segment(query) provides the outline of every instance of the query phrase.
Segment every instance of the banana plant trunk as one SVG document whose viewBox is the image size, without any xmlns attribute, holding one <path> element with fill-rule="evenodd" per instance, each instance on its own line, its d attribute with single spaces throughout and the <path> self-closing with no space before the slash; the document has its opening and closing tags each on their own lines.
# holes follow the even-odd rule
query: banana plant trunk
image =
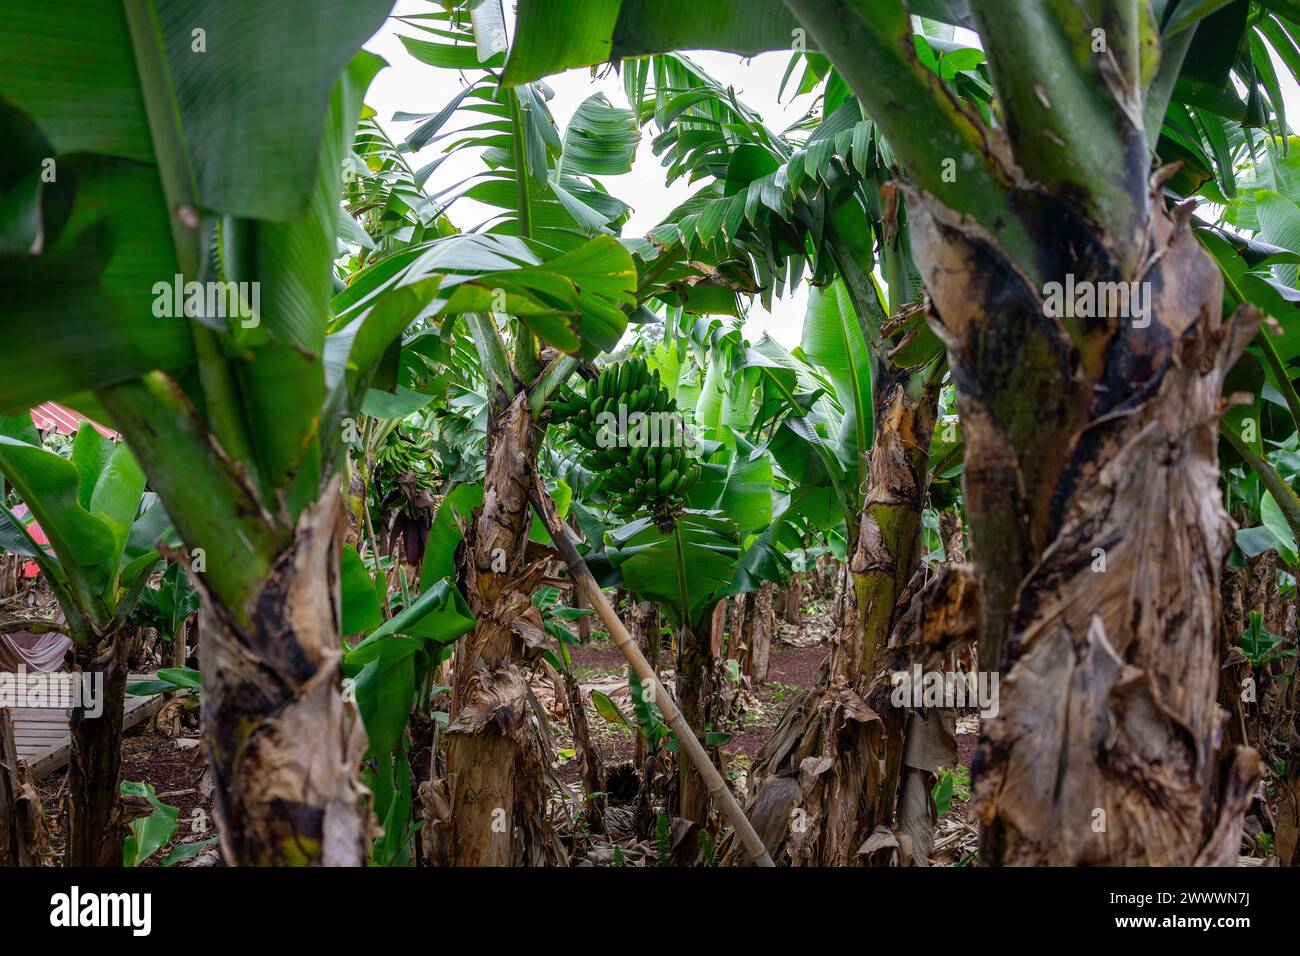
<svg viewBox="0 0 1300 956">
<path fill-rule="evenodd" d="M 125 688 L 128 675 L 129 631 L 123 630 L 94 641 L 76 645 L 75 656 L 79 679 L 81 674 L 102 675 L 102 712 L 97 715 L 88 714 L 84 707 L 73 708 L 70 719 L 71 742 L 67 781 L 68 795 L 65 865 L 71 867 L 120 867 L 123 863 L 124 822 L 119 796 L 122 760 L 122 746 Z"/>
<path fill-rule="evenodd" d="M 1254 751 L 1221 748 L 1224 716 L 1215 703 L 1219 682 L 1220 567 L 1232 540 L 1218 487 L 1217 434 L 1223 376 L 1257 329 L 1258 316 L 1245 308 L 1224 322 L 1222 279 L 1190 228 L 1190 207 L 1164 212 L 1157 173 L 1131 264 L 1114 255 L 1115 244 L 1070 203 L 1025 183 L 1014 200 L 1038 240 L 1032 271 L 1049 280 L 1040 289 L 991 235 L 923 195 L 912 202 L 914 251 L 932 297 L 957 387 L 967 462 L 964 478 L 972 551 L 985 594 L 980 660 L 1001 673 L 998 715 L 985 723 L 975 763 L 975 801 L 983 824 L 981 860 L 992 865 L 1179 865 L 1236 863 L 1243 814 L 1257 774 Z M 1122 283 L 1149 306 L 1130 315 L 1062 312 L 1049 305 L 1053 282 L 1102 293 Z"/>
<path fill-rule="evenodd" d="M 713 698 L 712 681 L 713 672 L 712 629 L 698 630 L 687 625 L 679 629 L 675 691 L 679 707 L 689 727 L 703 740 L 706 726 L 710 719 L 710 702 Z M 678 815 L 696 824 L 705 825 L 708 819 L 709 801 L 708 789 L 698 771 L 689 760 L 678 759 Z"/>
<path fill-rule="evenodd" d="M 1081 22 L 1076 3 L 971 3 L 997 96 L 1000 123 L 992 130 L 953 96 L 915 54 L 905 6 L 833 0 L 786 0 L 888 138 L 910 181 L 904 188 L 912 251 L 932 305 L 931 324 L 946 346 L 962 419 L 971 552 L 981 593 L 979 661 L 999 675 L 997 715 L 985 720 L 973 769 L 975 805 L 982 823 L 981 861 L 989 865 L 1178 865 L 1234 863 L 1258 768 L 1253 750 L 1222 747 L 1222 714 L 1217 705 L 1220 570 L 1232 536 L 1218 487 L 1217 440 L 1223 377 L 1257 330 L 1259 315 L 1248 306 L 1223 320 L 1223 276 L 1192 230 L 1192 202 L 1167 209 L 1164 186 L 1178 167 L 1150 168 L 1162 124 L 1192 33 L 1160 38 L 1149 4 L 1104 3 L 1089 7 L 1101 29 Z"/>
<path fill-rule="evenodd" d="M 651 602 L 643 601 L 634 604 L 632 616 L 632 632 L 641 651 L 657 675 L 658 671 L 661 639 L 658 607 Z M 634 766 L 639 770 L 644 768 L 646 760 L 649 755 L 649 745 L 644 734 L 639 732 L 635 734 L 634 751 Z"/>
<path fill-rule="evenodd" d="M 765 683 L 768 676 L 770 661 L 771 647 L 776 628 L 776 622 L 773 606 L 774 584 L 769 581 L 763 583 L 762 587 L 753 597 L 753 605 L 746 617 L 745 624 L 746 643 L 748 647 L 748 668 L 746 672 L 755 685 Z"/>
<path fill-rule="evenodd" d="M 553 864 L 564 861 L 546 811 L 545 767 L 536 707 L 522 663 L 523 642 L 513 623 L 532 607 L 530 596 L 545 567 L 544 556 L 529 557 L 528 539 L 533 520 L 528 495 L 536 466 L 535 428 L 522 390 L 508 405 L 493 413 L 489 423 L 483 505 L 465 532 L 461 562 L 462 584 L 477 623 L 474 631 L 457 642 L 451 721 L 447 730 L 447 770 L 450 794 L 450 861 L 456 866 L 516 866 Z"/>
<path fill-rule="evenodd" d="M 563 676 L 563 684 L 568 702 L 571 730 L 574 740 L 574 746 L 579 763 L 585 800 L 585 814 L 588 827 L 594 833 L 604 833 L 605 827 L 602 806 L 604 799 L 600 794 L 602 790 L 602 773 L 599 753 L 592 742 L 579 682 L 572 674 L 566 671 Z"/>
<path fill-rule="evenodd" d="M 847 866 L 870 862 L 877 857 L 863 851 L 872 832 L 892 819 L 902 764 L 907 711 L 888 706 L 888 673 L 879 666 L 878 650 L 884 647 L 900 611 L 900 601 L 919 563 L 921 514 L 928 477 L 929 449 L 937 411 L 938 387 L 919 374 L 883 369 L 878 373 L 875 439 L 871 450 L 867 499 L 857 521 L 838 602 L 831 651 L 817 686 L 791 704 L 753 766 L 748 812 L 773 856 L 783 849 L 793 865 Z"/>
<path fill-rule="evenodd" d="M 797 626 L 801 622 L 802 610 L 802 579 L 797 572 L 791 578 L 777 600 L 778 607 L 777 612 L 786 623 Z"/>
<path fill-rule="evenodd" d="M 247 624 L 211 594 L 204 592 L 200 613 L 201 705 L 205 740 L 214 777 L 214 805 L 223 857 L 228 865 L 281 866 L 361 866 L 364 862 L 371 832 L 369 800 L 357 774 L 365 748 L 364 731 L 343 690 L 340 662 L 338 558 L 345 522 L 336 478 L 319 500 L 301 514 L 290 546 L 274 563 L 259 592 L 248 604 L 252 611 Z"/>
<path fill-rule="evenodd" d="M 20 762 L 12 714 L 9 708 L 0 708 L 0 867 L 25 867 L 42 864 L 49 850 L 42 805 L 26 764 Z"/>
</svg>

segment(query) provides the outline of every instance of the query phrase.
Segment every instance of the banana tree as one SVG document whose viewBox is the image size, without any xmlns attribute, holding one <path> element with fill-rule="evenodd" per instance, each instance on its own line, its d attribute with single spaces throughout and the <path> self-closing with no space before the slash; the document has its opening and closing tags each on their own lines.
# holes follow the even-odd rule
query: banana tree
<svg viewBox="0 0 1300 956">
<path fill-rule="evenodd" d="M 760 537 L 771 521 L 772 496 L 770 463 L 764 457 L 750 458 L 752 447 L 740 439 L 736 448 L 719 447 L 702 459 L 707 476 L 686 498 L 690 506 L 667 532 L 648 517 L 608 531 L 606 555 L 619 573 L 618 580 L 639 600 L 654 601 L 678 635 L 675 696 L 690 727 L 712 747 L 723 732 L 716 706 L 723 662 L 712 659 L 710 622 L 716 606 L 730 597 L 760 587 L 762 579 L 777 580 L 781 575 L 780 556 L 768 549 L 761 564 L 757 550 L 766 542 Z M 679 815 L 698 823 L 708 822 L 709 795 L 698 769 L 686 761 L 679 761 Z"/>
<path fill-rule="evenodd" d="M 384 620 L 378 589 L 387 590 L 382 578 L 372 579 L 356 551 L 345 546 L 342 569 L 342 633 L 365 636 L 347 647 L 342 664 L 369 740 L 362 778 L 375 797 L 375 810 L 383 832 L 370 845 L 369 858 L 375 865 L 409 865 L 415 856 L 413 846 L 417 831 L 416 799 L 419 783 L 412 775 L 412 714 L 419 714 L 424 721 L 445 721 L 447 715 L 433 712 L 430 704 L 441 691 L 432 681 L 440 664 L 451 657 L 453 643 L 474 627 L 467 604 L 449 577 L 435 581 L 415 595 L 413 588 L 403 587 L 396 613 Z"/>
<path fill-rule="evenodd" d="M 888 682 L 878 651 L 903 612 L 899 602 L 919 562 L 921 510 L 927 485 L 930 443 L 943 373 L 942 345 L 924 324 L 924 311 L 910 305 L 920 287 L 909 251 L 905 203 L 883 185 L 898 175 L 889 145 L 824 56 L 795 53 L 787 76 L 804 66 L 800 92 L 821 90 L 821 108 L 781 135 L 771 132 L 739 99 L 683 55 L 666 54 L 631 63 L 625 74 L 629 97 L 662 131 L 654 142 L 670 176 L 711 180 L 656 229 L 638 251 L 649 260 L 642 273 L 659 278 L 661 299 L 689 306 L 717 290 L 715 281 L 682 281 L 675 272 L 709 252 L 733 273 L 752 273 L 765 300 L 808 272 L 815 286 L 798 360 L 769 340 L 735 361 L 701 319 L 679 331 L 709 346 L 715 358 L 700 401 L 716 399 L 718 381 L 733 381 L 727 403 L 741 409 L 756 383 L 762 394 L 760 424 L 774 424 L 768 447 L 800 479 L 793 512 L 826 511 L 825 491 L 833 492 L 832 509 L 845 529 L 848 583 L 826 682 L 816 690 L 826 707 L 798 699 L 789 708 L 790 721 L 754 767 L 756 812 L 772 821 L 771 833 L 790 817 L 791 781 L 806 780 L 792 755 L 821 751 L 828 741 L 826 769 L 801 796 L 814 823 L 799 834 L 801 859 L 841 864 L 878 824 L 891 823 L 904 746 L 906 715 L 894 708 L 883 721 L 853 721 L 854 698 L 869 698 Z M 976 108 L 987 108 L 981 53 L 918 35 L 918 49 L 930 54 L 930 68 Z M 860 756 L 884 746 L 886 774 L 870 783 L 858 776 L 873 763 Z M 877 262 L 887 281 L 887 297 L 872 274 Z M 775 805 L 760 790 L 769 777 Z M 945 51 L 937 60 L 930 45 Z"/>
<path fill-rule="evenodd" d="M 342 699 L 339 665 L 337 605 L 339 437 L 358 379 L 369 378 L 390 337 L 432 297 L 433 287 L 402 293 L 374 306 L 349 336 L 326 341 L 343 159 L 367 84 L 383 62 L 356 49 L 387 15 L 388 2 L 278 5 L 275 9 L 212 3 L 194 6 L 132 1 L 121 4 L 68 3 L 50 17 L 34 14 L 7 35 L 5 60 L 24 64 L 1 83 L 10 118 L 20 129 L 18 174 L 47 176 L 33 202 L 39 237 L 24 255 L 5 260 L 6 279 L 17 288 L 18 308 L 5 311 L 6 324 L 42 316 L 71 351 L 7 358 L 28 364 L 24 374 L 5 376 L 4 405 L 72 394 L 74 407 L 101 409 L 126 437 L 186 543 L 190 569 L 203 596 L 203 720 L 216 788 L 214 799 L 223 855 L 231 864 L 355 864 L 362 860 L 368 830 L 364 793 L 355 776 L 362 738 Z M 77 52 L 77 37 L 94 36 L 94 57 Z M 69 118 L 89 112 L 105 121 L 87 126 Z"/>
<path fill-rule="evenodd" d="M 906 176 L 912 247 L 957 384 L 967 461 L 964 480 L 973 555 L 982 593 L 981 658 L 1003 673 L 1000 714 L 985 727 L 974 782 L 987 863 L 1225 863 L 1233 861 L 1256 770 L 1253 752 L 1215 753 L 1219 563 L 1231 540 L 1216 492 L 1215 424 L 1221 379 L 1253 333 L 1258 317 L 1249 307 L 1221 320 L 1222 284 L 1188 226 L 1187 211 L 1166 208 L 1160 190 L 1170 171 L 1151 178 L 1148 159 L 1198 21 L 1218 5 L 1130 2 L 1025 4 L 916 2 L 913 12 L 977 29 L 989 64 L 1000 133 L 979 112 L 963 106 L 918 55 L 909 9 L 897 1 L 773 0 L 736 18 L 736 4 L 723 1 L 683 9 L 618 3 L 600 30 L 561 34 L 553 4 L 520 3 L 520 37 L 506 66 L 506 82 L 529 81 L 542 73 L 679 46 L 716 47 L 749 53 L 788 46 L 793 35 L 826 54 L 881 129 Z M 1053 295 L 1082 281 L 1090 288 L 1151 290 L 1150 308 L 1057 309 Z M 1092 571 L 1096 549 L 1107 555 L 1107 574 Z M 1143 545 L 1159 540 L 1164 560 Z"/>
<path fill-rule="evenodd" d="M 912 577 L 922 563 L 922 510 L 929 499 L 932 445 L 942 451 L 941 436 L 933 434 L 944 366 L 927 348 L 913 365 L 907 342 L 882 352 L 875 381 L 883 390 L 873 402 L 868 383 L 857 383 L 854 374 L 869 367 L 851 303 L 840 282 L 812 294 L 804 329 L 804 345 L 795 356 L 768 338 L 748 351 L 746 365 L 761 370 L 764 444 L 784 474 L 793 480 L 787 511 L 809 528 L 844 534 L 843 575 L 827 672 L 815 689 L 793 701 L 752 767 L 749 811 L 761 833 L 785 837 L 791 858 L 805 864 L 849 865 L 854 852 L 877 827 L 913 826 L 895 815 L 900 786 L 909 771 L 902 758 L 912 729 L 947 741 L 933 717 L 928 723 L 889 703 L 890 673 L 911 666 L 905 655 L 885 648 L 917 591 Z M 851 429 L 857 403 L 865 415 L 877 414 L 867 476 L 856 478 Z M 809 752 L 823 755 L 822 770 L 815 778 L 800 777 L 799 765 Z M 895 332 L 915 324 L 921 310 L 910 309 L 893 326 Z M 789 830 L 796 805 L 804 811 L 808 825 Z M 916 766 L 915 771 L 933 774 L 938 766 Z"/>
<path fill-rule="evenodd" d="M 561 135 L 545 106 L 550 92 L 540 83 L 505 91 L 497 86 L 507 44 L 501 3 L 490 0 L 399 18 L 411 30 L 401 38 L 410 55 L 434 67 L 460 69 L 467 83 L 453 101 L 428 114 L 401 114 L 420 121 L 405 143 L 414 152 L 439 139 L 449 141 L 440 156 L 421 168 L 424 200 L 407 197 L 406 206 L 441 216 L 463 196 L 494 208 L 493 214 L 463 239 L 492 244 L 516 271 L 504 276 L 485 258 L 480 283 L 494 291 L 465 312 L 465 326 L 477 352 L 489 407 L 481 499 L 467 523 L 457 574 L 476 622 L 475 631 L 457 644 L 447 745 L 445 814 L 436 823 L 445 860 L 458 866 L 558 862 L 562 855 L 547 819 L 543 750 L 522 667 L 531 597 L 543 573 L 547 554 L 528 543 L 533 525 L 528 499 L 546 426 L 537 420 L 551 395 L 585 362 L 616 345 L 636 304 L 633 260 L 616 236 L 630 210 L 601 186 L 597 177 L 629 171 L 639 134 L 630 114 L 595 96 L 582 105 Z M 462 183 L 439 187 L 434 173 L 445 154 L 479 148 L 485 169 Z M 412 275 L 437 266 L 420 260 L 419 245 L 379 261 L 370 271 L 409 267 Z M 452 115 L 482 120 L 466 128 L 447 127 Z"/>
<path fill-rule="evenodd" d="M 98 700 L 84 701 L 72 709 L 65 861 L 67 866 L 120 866 L 125 829 L 117 798 L 120 779 L 123 708 L 133 627 L 128 623 L 161 557 L 155 548 L 168 530 L 166 514 L 160 506 L 142 509 L 146 478 L 127 447 L 108 440 L 88 421 L 79 428 L 68 459 L 43 447 L 29 415 L 0 420 L 0 472 L 28 508 L 23 518 L 0 502 L 0 548 L 34 560 L 55 597 L 65 620 L 60 629 L 72 640 L 76 672 L 102 680 L 93 691 Z M 37 544 L 27 525 L 34 520 L 51 544 Z M 25 627 L 36 622 L 11 622 Z"/>
<path fill-rule="evenodd" d="M 552 420 L 566 424 L 569 438 L 562 440 L 553 429 L 552 451 L 563 454 L 576 445 L 579 463 L 564 462 L 556 469 L 578 494 L 573 507 L 589 545 L 588 560 L 603 586 L 625 587 L 638 600 L 655 602 L 677 632 L 676 699 L 689 727 L 712 747 L 720 740 L 718 701 L 723 661 L 713 659 L 709 621 L 720 602 L 779 579 L 785 567 L 783 556 L 772 547 L 772 472 L 770 460 L 729 425 L 717 411 L 721 399 L 709 384 L 692 411 L 677 404 L 696 394 L 685 387 L 681 364 L 671 370 L 660 349 L 646 357 L 638 355 L 607 366 L 586 391 L 564 396 L 552 406 Z M 710 796 L 699 768 L 684 760 L 679 763 L 678 813 L 693 822 L 707 824 Z M 643 407 L 673 418 L 675 428 L 690 429 L 690 440 L 640 434 L 634 417 Z M 593 429 L 610 408 L 628 409 L 624 448 L 602 447 Z M 713 424 L 701 429 L 701 409 L 712 415 Z M 747 409 L 737 405 L 736 416 L 743 418 Z M 735 329 L 720 338 L 739 338 Z M 695 433 L 711 436 L 696 442 Z"/>
<path fill-rule="evenodd" d="M 337 593 L 344 446 L 370 386 L 392 387 L 385 357 L 411 319 L 488 304 L 501 279 L 479 287 L 464 269 L 445 279 L 435 264 L 467 265 L 444 247 L 424 258 L 430 269 L 417 276 L 371 273 L 331 299 L 340 234 L 343 169 L 365 90 L 383 61 L 356 48 L 384 21 L 390 2 L 181 5 L 128 0 L 122 4 L 76 3 L 19 16 L 3 42 L 5 61 L 19 66 L 0 81 L 6 125 L 15 131 L 13 161 L 6 166 L 5 219 L 26 229 L 0 261 L 11 303 L 1 319 L 13 342 L 37 322 L 49 331 L 43 343 L 6 351 L 0 406 L 13 410 L 50 397 L 93 412 L 124 434 L 185 542 L 190 570 L 203 596 L 203 719 L 216 788 L 214 799 L 223 856 L 232 864 L 360 864 L 368 848 L 368 806 L 357 773 L 365 739 L 342 694 Z M 513 270 L 526 255 L 470 262 L 471 271 Z M 554 304 L 537 305 L 524 290 L 531 311 L 558 328 Z M 536 269 L 528 280 L 549 291 L 558 280 Z"/>
</svg>

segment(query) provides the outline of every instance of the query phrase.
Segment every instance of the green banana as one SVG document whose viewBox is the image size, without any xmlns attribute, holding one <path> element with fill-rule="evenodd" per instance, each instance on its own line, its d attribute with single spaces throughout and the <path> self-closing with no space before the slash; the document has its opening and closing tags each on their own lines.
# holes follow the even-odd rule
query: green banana
<svg viewBox="0 0 1300 956">
<path fill-rule="evenodd" d="M 586 469 L 599 473 L 598 486 L 606 494 L 611 512 L 624 518 L 648 507 L 660 528 L 670 527 L 682 507 L 678 498 L 701 478 L 700 466 L 679 446 L 644 443 L 611 449 L 600 445 L 603 414 L 617 414 L 621 405 L 628 415 L 676 411 L 678 405 L 668 392 L 659 368 L 652 369 L 642 356 L 624 361 L 603 366 L 597 375 L 580 382 L 576 388 L 565 388 L 550 405 L 552 422 L 565 425 L 569 438 L 583 448 L 579 458 Z"/>
</svg>

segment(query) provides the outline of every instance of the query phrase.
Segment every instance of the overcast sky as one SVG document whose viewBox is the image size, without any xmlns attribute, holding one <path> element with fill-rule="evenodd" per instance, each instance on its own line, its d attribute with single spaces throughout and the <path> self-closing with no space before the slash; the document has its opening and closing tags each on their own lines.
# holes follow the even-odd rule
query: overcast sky
<svg viewBox="0 0 1300 956">
<path fill-rule="evenodd" d="M 463 87 L 459 72 L 431 67 L 414 59 L 397 38 L 400 32 L 419 37 L 420 32 L 391 18 L 364 47 L 386 59 L 390 67 L 380 72 L 372 84 L 366 102 L 377 111 L 378 119 L 395 141 L 403 140 L 416 123 L 392 121 L 396 112 L 425 113 L 438 111 Z M 759 113 L 768 127 L 778 132 L 800 119 L 812 105 L 812 96 L 778 98 L 778 91 L 790 54 L 778 51 L 747 59 L 728 54 L 700 51 L 689 55 L 718 80 L 734 87 L 739 98 Z M 623 229 L 623 236 L 643 235 L 693 191 L 681 180 L 667 188 L 662 169 L 649 147 L 655 131 L 645 131 L 631 174 L 601 179 L 612 194 L 633 206 L 633 216 Z M 555 94 L 549 106 L 561 132 L 580 103 L 595 92 L 603 92 L 616 106 L 628 106 L 620 76 L 612 71 L 594 79 L 586 68 L 546 79 Z M 806 286 L 773 305 L 772 314 L 755 301 L 751 306 L 744 333 L 753 342 L 766 332 L 787 347 L 798 345 L 807 298 Z M 425 187 L 432 192 L 457 182 L 483 168 L 474 151 L 465 150 L 444 163 Z M 451 207 L 450 218 L 461 228 L 473 227 L 493 214 L 491 208 L 463 198 Z M 1275 63 L 1284 87 L 1284 98 L 1289 116 L 1300 116 L 1300 90 L 1282 63 Z M 394 15 L 428 12 L 438 8 L 427 0 L 397 0 Z M 411 165 L 416 168 L 435 157 L 443 144 L 435 143 L 424 150 Z M 978 38 L 968 31 L 959 30 L 958 41 L 978 46 Z M 513 3 L 505 3 L 508 28 L 513 29 Z"/>
</svg>

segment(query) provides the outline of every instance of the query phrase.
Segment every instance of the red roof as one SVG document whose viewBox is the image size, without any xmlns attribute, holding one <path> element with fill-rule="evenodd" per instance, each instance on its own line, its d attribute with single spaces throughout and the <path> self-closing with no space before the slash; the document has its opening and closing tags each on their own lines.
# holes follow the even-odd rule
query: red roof
<svg viewBox="0 0 1300 956">
<path fill-rule="evenodd" d="M 30 410 L 33 423 L 38 430 L 55 429 L 59 434 L 68 435 L 74 434 L 82 422 L 89 421 L 98 432 L 112 440 L 120 440 L 119 434 L 94 422 L 77 412 L 53 402 L 46 402 Z M 49 545 L 48 539 L 38 524 L 33 521 L 26 525 L 26 529 L 36 543 L 42 545 Z M 28 578 L 35 577 L 39 572 L 36 563 L 30 560 L 23 563 L 23 576 Z M 20 503 L 15 509 L 15 514 L 21 517 L 26 515 L 27 511 L 26 505 Z"/>
<path fill-rule="evenodd" d="M 38 429 L 45 430 L 52 428 L 61 434 L 70 435 L 75 433 L 81 422 L 90 421 L 86 416 L 53 402 L 45 402 L 30 411 L 33 422 Z M 109 439 L 120 440 L 120 435 L 114 431 L 91 421 L 96 430 Z"/>
<path fill-rule="evenodd" d="M 33 521 L 26 524 L 26 529 L 28 533 L 37 544 L 48 546 L 50 542 L 37 522 Z M 16 517 L 23 518 L 28 514 L 28 509 L 25 503 L 18 502 L 12 510 Z"/>
<path fill-rule="evenodd" d="M 36 544 L 49 547 L 50 542 L 38 523 L 33 520 L 25 524 L 26 531 Z M 33 560 L 27 560 L 22 563 L 23 578 L 35 578 L 39 573 L 39 568 Z M 13 510 L 14 515 L 19 518 L 24 518 L 28 513 L 28 509 L 25 503 L 18 502 Z"/>
</svg>

